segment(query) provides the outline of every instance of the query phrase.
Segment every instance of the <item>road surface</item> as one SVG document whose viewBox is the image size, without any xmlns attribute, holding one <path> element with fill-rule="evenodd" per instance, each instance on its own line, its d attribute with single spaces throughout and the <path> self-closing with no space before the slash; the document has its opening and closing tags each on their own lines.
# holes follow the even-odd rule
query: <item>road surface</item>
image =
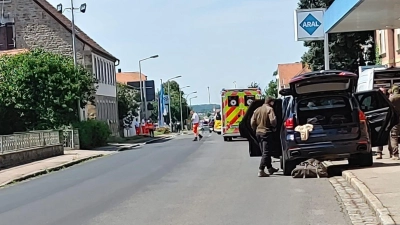
<svg viewBox="0 0 400 225">
<path fill-rule="evenodd" d="M 2 225 L 162 225 L 168 224 L 173 225 L 245 225 L 293 225 L 343 225 L 348 224 L 347 216 L 341 212 L 341 204 L 336 197 L 336 193 L 329 183 L 327 179 L 295 179 L 278 174 L 268 178 L 257 178 L 259 158 L 248 158 L 246 141 L 223 142 L 222 137 L 215 135 L 205 138 L 200 142 L 191 142 L 191 136 L 185 135 L 166 142 L 150 144 L 135 150 L 121 152 L 5 188 L 0 190 L 0 216 Z"/>
</svg>

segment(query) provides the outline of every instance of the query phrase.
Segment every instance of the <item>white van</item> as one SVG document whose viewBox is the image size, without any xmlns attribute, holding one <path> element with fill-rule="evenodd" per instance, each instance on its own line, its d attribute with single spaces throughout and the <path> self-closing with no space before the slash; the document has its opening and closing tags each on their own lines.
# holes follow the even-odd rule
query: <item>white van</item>
<svg viewBox="0 0 400 225">
<path fill-rule="evenodd" d="M 400 86 L 400 68 L 390 67 L 392 68 L 387 68 L 383 66 L 368 66 L 364 67 L 360 67 L 359 71 L 359 76 L 357 88 L 357 92 L 373 90 L 374 89 L 378 89 L 381 87 L 389 88 L 395 85 Z"/>
</svg>

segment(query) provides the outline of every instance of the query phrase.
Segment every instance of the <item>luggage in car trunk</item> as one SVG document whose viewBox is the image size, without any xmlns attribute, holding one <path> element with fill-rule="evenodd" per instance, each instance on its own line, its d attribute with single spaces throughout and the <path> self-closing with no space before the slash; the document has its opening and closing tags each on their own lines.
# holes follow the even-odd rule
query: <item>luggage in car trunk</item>
<svg viewBox="0 0 400 225">
<path fill-rule="evenodd" d="M 352 104 L 350 104 L 349 98 L 345 95 L 323 95 L 325 96 L 309 97 L 305 97 L 298 101 L 297 108 L 297 125 L 302 125 L 309 124 L 313 125 L 313 130 L 310 132 L 307 140 L 301 140 L 301 135 L 297 131 L 295 134 L 295 139 L 297 143 L 329 142 L 339 140 L 350 140 L 358 138 L 359 134 L 358 114 L 357 110 L 353 110 Z"/>
</svg>

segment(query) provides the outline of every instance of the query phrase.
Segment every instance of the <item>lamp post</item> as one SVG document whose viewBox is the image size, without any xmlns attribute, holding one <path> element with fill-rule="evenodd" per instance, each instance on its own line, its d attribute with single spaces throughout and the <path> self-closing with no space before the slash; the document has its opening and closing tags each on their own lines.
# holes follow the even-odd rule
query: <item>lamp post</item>
<svg viewBox="0 0 400 225">
<path fill-rule="evenodd" d="M 141 66 L 141 62 L 150 59 L 157 58 L 160 56 L 158 55 L 154 55 L 140 60 L 139 61 L 139 69 L 140 87 L 141 107 L 140 108 L 141 114 L 140 118 L 142 119 L 146 117 L 147 117 L 147 107 L 146 90 L 146 86 L 144 81 L 143 83 L 142 77 Z M 143 117 L 143 108 L 145 113 Z"/>
<path fill-rule="evenodd" d="M 71 10 L 71 20 L 72 28 L 71 26 L 72 41 L 72 45 L 73 57 L 74 67 L 78 66 L 77 65 L 76 43 L 76 32 L 75 27 L 74 12 L 75 10 L 79 10 L 81 13 L 85 13 L 86 11 L 86 3 L 81 4 L 79 8 L 74 8 L 74 4 L 73 0 L 71 0 L 70 3 L 71 6 L 72 7 L 63 9 L 63 7 L 61 3 L 57 5 L 57 10 L 59 13 L 63 13 L 65 9 L 66 10 Z M 80 104 L 80 100 L 78 100 L 78 118 L 80 122 L 84 116 L 85 115 L 80 115 L 82 114 Z"/>
<path fill-rule="evenodd" d="M 189 99 L 190 103 L 190 108 L 192 104 L 191 105 L 191 101 L 193 98 L 197 98 L 199 96 L 196 96 L 192 97 Z"/>
<path fill-rule="evenodd" d="M 186 97 L 184 97 L 186 101 L 187 104 L 188 102 L 188 97 L 193 94 L 196 94 L 197 92 L 198 91 L 193 91 L 195 92 L 192 92 L 188 94 L 186 94 Z M 186 115 L 190 116 L 189 115 L 189 108 L 191 107 L 187 107 L 187 110 Z M 187 129 L 189 130 L 188 126 Z"/>
<path fill-rule="evenodd" d="M 209 104 L 211 104 L 210 97 L 210 89 L 211 88 L 207 87 L 208 91 L 208 100 Z"/>
<path fill-rule="evenodd" d="M 79 10 L 81 13 L 85 13 L 86 11 L 86 3 L 81 4 L 79 8 L 74 8 L 74 4 L 73 0 L 71 0 L 70 3 L 71 6 L 72 7 L 63 9 L 62 3 L 57 5 L 57 10 L 59 13 L 63 13 L 65 9 L 66 10 L 71 10 L 71 21 L 72 25 L 71 29 L 72 35 L 72 46 L 73 54 L 74 66 L 78 65 L 77 64 L 76 47 L 76 33 L 75 29 L 74 12 L 75 10 Z"/>
<path fill-rule="evenodd" d="M 181 128 L 183 128 L 183 115 L 182 100 L 182 89 L 190 87 L 191 86 L 185 86 L 181 88 L 180 89 L 180 94 L 179 92 L 180 102 L 180 111 L 181 121 L 180 119 L 181 123 Z"/>
<path fill-rule="evenodd" d="M 171 106 L 171 101 L 170 86 L 170 81 L 181 77 L 183 76 L 176 76 L 174 77 L 173 77 L 167 80 L 168 89 L 169 109 L 169 121 L 171 132 L 172 130 L 172 121 Z"/>
<path fill-rule="evenodd" d="M 232 82 L 234 83 L 234 87 L 236 88 L 237 87 L 236 82 L 237 81 Z"/>
</svg>

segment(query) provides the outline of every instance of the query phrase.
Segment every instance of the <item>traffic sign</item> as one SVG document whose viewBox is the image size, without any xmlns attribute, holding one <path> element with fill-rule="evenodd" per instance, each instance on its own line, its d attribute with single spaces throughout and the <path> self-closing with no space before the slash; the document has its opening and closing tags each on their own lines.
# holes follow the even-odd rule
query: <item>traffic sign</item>
<svg viewBox="0 0 400 225">
<path fill-rule="evenodd" d="M 320 40 L 324 40 L 325 36 L 324 28 L 323 27 L 323 22 L 324 24 L 323 18 L 325 10 L 324 8 L 318 8 L 314 9 L 303 9 L 295 11 L 295 37 L 296 41 L 307 41 Z"/>
</svg>

